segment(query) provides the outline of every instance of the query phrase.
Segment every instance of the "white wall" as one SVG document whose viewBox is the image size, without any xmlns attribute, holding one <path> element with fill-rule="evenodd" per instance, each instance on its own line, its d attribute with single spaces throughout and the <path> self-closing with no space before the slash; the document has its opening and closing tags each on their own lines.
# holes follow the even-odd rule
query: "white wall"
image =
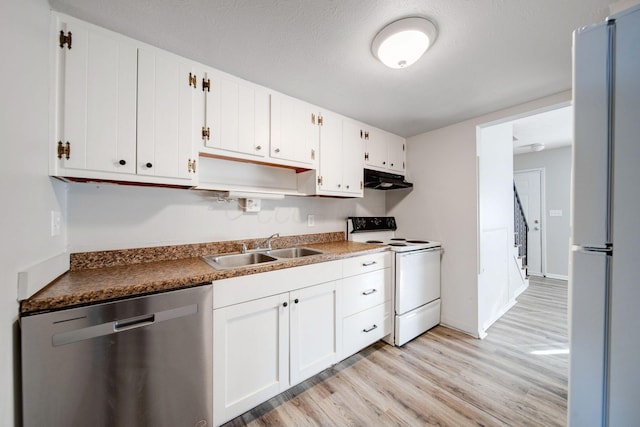
<svg viewBox="0 0 640 427">
<path fill-rule="evenodd" d="M 569 243 L 570 231 L 570 198 L 571 176 L 571 146 L 556 149 L 518 155 L 514 156 L 514 171 L 541 168 L 545 168 L 545 198 L 546 212 L 544 212 L 544 226 L 546 242 L 546 274 L 551 277 L 564 279 L 568 278 Z M 562 216 L 549 216 L 549 210 L 562 210 Z"/>
<path fill-rule="evenodd" d="M 49 48 L 54 41 L 49 38 L 49 7 L 46 0 L 3 0 L 0 4 L 0 34 L 5 42 L 3 48 L 4 62 L 1 69 L 0 90 L 2 94 L 2 111 L 0 115 L 0 136 L 4 153 L 0 158 L 0 197 L 3 201 L 0 225 L 0 426 L 12 426 L 19 423 L 19 400 L 14 397 L 19 394 L 15 360 L 18 349 L 16 341 L 18 334 L 16 323 L 19 307 L 17 301 L 17 273 L 27 267 L 64 252 L 66 242 L 64 230 L 61 236 L 52 238 L 50 234 L 50 210 L 57 210 L 64 213 L 66 202 L 65 185 L 51 180 L 48 176 L 48 121 L 49 117 L 48 90 L 49 68 Z"/>
<path fill-rule="evenodd" d="M 95 184 L 70 184 L 68 233 L 70 252 L 78 252 L 230 240 L 268 236 L 276 232 L 285 235 L 346 231 L 346 217 L 352 215 L 385 215 L 385 192 L 366 189 L 364 199 L 348 199 L 287 197 L 283 200 L 262 200 L 262 210 L 258 213 L 244 213 L 238 207 L 236 202 L 219 202 L 212 192 L 175 189 Z M 307 227 L 307 214 L 315 214 L 315 226 Z"/>
<path fill-rule="evenodd" d="M 509 269 L 513 259 L 514 228 L 513 203 L 513 126 L 510 122 L 481 128 L 478 131 L 477 151 L 478 161 L 478 218 L 479 258 L 478 289 L 478 335 L 482 337 L 486 335 L 486 329 L 507 310 L 511 302 Z"/>
<path fill-rule="evenodd" d="M 396 216 L 402 234 L 422 237 L 441 241 L 445 249 L 442 265 L 442 322 L 477 337 L 478 325 L 477 275 L 478 267 L 477 215 L 476 132 L 477 126 L 527 113 L 571 100 L 571 91 L 562 93 L 475 118 L 447 127 L 412 137 L 407 140 L 408 178 L 416 185 L 411 193 L 389 192 L 387 196 L 387 209 L 389 214 Z"/>
</svg>

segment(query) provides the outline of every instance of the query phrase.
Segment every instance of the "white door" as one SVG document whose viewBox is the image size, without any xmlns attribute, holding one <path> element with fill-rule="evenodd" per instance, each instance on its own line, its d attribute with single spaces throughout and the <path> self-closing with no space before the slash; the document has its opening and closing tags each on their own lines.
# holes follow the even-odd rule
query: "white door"
<svg viewBox="0 0 640 427">
<path fill-rule="evenodd" d="M 191 84 L 190 76 L 195 72 L 191 65 L 174 55 L 159 51 L 141 48 L 138 52 L 138 116 L 137 139 L 137 171 L 139 175 L 195 180 L 196 176 L 191 166 L 194 159 L 194 145 L 199 139 L 198 132 L 193 123 L 194 96 L 202 98 L 203 94 L 196 74 L 196 85 Z"/>
<path fill-rule="evenodd" d="M 73 34 L 73 44 L 71 50 L 66 47 L 56 49 L 61 64 L 59 69 L 61 108 L 58 141 L 70 144 L 70 155 L 68 159 L 63 156 L 59 162 L 61 168 L 136 174 L 136 114 L 137 54 L 136 46 L 106 32 L 87 28 L 80 23 L 73 21 L 68 23 L 61 22 L 59 27 Z"/>
<path fill-rule="evenodd" d="M 347 120 L 343 120 L 342 151 L 342 172 L 343 190 L 348 193 L 352 193 L 361 196 L 363 195 L 363 179 L 364 159 L 363 155 L 364 149 L 363 139 L 360 134 L 361 127 L 357 123 L 351 122 Z"/>
<path fill-rule="evenodd" d="M 292 386 L 314 375 L 335 363 L 339 352 L 338 345 L 341 341 L 337 336 L 340 331 L 336 321 L 340 317 L 338 311 L 338 301 L 336 295 L 336 281 L 323 284 L 291 292 L 290 297 L 290 365 L 290 380 Z"/>
<path fill-rule="evenodd" d="M 542 220 L 541 177 L 542 171 L 538 170 L 530 171 L 514 172 L 514 179 L 519 196 L 529 228 L 527 239 L 527 259 L 528 273 L 533 275 L 542 276 L 544 273 L 542 267 Z"/>
<path fill-rule="evenodd" d="M 218 425 L 250 409 L 289 388 L 289 293 L 276 295 L 214 310 L 213 320 L 214 326 L 213 374 L 214 394 L 214 425 Z"/>
</svg>

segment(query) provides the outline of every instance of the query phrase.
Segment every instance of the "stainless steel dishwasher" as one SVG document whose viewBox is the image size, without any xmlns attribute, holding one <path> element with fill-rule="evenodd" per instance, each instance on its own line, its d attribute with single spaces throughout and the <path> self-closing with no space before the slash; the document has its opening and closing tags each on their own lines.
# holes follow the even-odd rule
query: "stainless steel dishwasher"
<svg viewBox="0 0 640 427">
<path fill-rule="evenodd" d="M 213 418 L 212 375 L 212 285 L 195 287 L 111 302 L 23 317 L 21 321 L 22 335 L 23 418 L 25 427 L 87 427 L 163 426 L 172 427 L 211 427 Z"/>
</svg>

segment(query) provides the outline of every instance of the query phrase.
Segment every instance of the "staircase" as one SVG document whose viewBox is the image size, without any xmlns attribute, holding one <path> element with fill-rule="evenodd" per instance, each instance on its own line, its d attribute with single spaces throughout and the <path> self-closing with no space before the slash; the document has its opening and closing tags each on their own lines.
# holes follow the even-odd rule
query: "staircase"
<svg viewBox="0 0 640 427">
<path fill-rule="evenodd" d="M 527 238 L 529 228 L 519 196 L 514 182 L 513 188 L 514 192 L 514 251 L 513 256 L 518 269 L 519 273 L 524 285 L 528 285 L 527 258 Z"/>
</svg>

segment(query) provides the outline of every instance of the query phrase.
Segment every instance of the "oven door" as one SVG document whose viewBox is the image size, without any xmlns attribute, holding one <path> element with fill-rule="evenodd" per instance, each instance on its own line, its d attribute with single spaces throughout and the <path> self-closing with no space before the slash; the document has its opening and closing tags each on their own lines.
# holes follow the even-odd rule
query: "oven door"
<svg viewBox="0 0 640 427">
<path fill-rule="evenodd" d="M 436 299 L 440 298 L 440 248 L 431 248 L 433 249 L 420 250 L 409 252 L 396 252 L 395 277 L 396 281 L 395 292 L 395 310 L 397 315 L 401 315 L 430 302 Z"/>
</svg>

